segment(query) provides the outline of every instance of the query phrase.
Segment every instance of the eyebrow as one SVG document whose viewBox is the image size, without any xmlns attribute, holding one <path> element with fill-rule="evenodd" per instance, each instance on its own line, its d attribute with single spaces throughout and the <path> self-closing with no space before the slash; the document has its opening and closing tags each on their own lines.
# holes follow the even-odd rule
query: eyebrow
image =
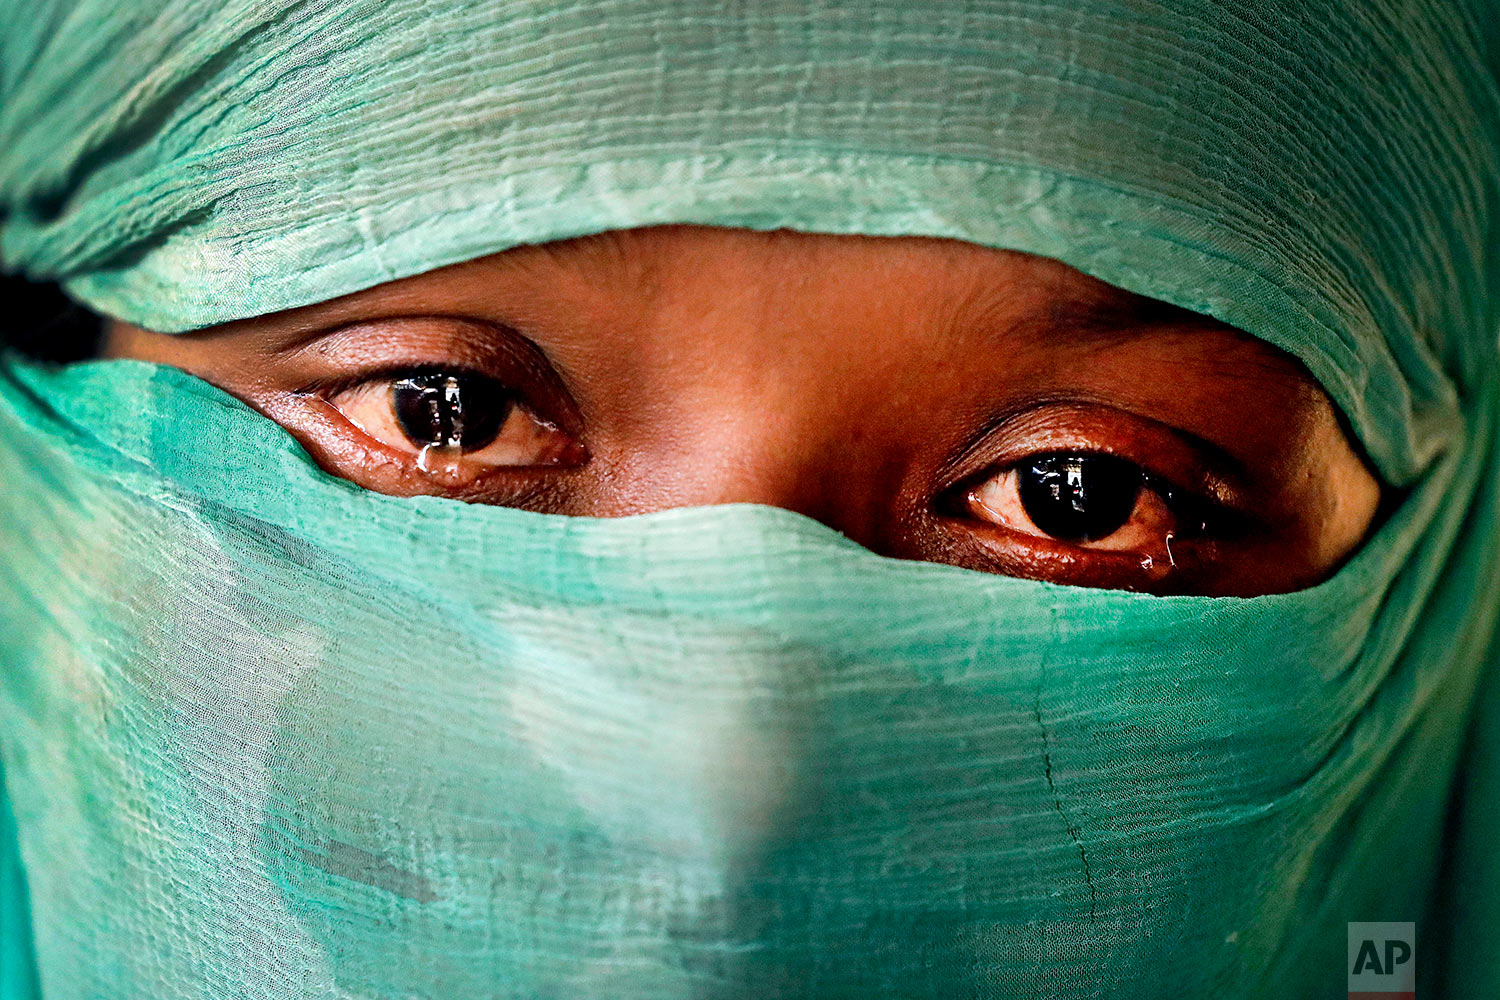
<svg viewBox="0 0 1500 1000">
<path fill-rule="evenodd" d="M 1245 339 L 1245 354 L 1226 359 L 1225 376 L 1238 366 L 1252 366 L 1260 375 L 1306 386 L 1322 387 L 1295 358 L 1269 343 L 1213 317 L 1090 278 L 1083 289 L 1062 289 L 1043 306 L 1019 318 L 1009 318 L 996 333 L 1006 336 L 1020 334 L 1036 340 L 1101 351 L 1147 340 L 1168 333 L 1189 334 L 1195 330 L 1219 330 Z M 609 231 L 565 241 L 528 245 L 456 265 L 497 267 L 520 277 L 544 260 L 582 274 L 607 272 L 633 260 L 626 243 L 617 232 Z M 286 331 L 278 351 L 294 350 L 332 331 L 387 308 L 392 316 L 432 314 L 427 307 L 411 307 L 407 302 L 418 275 L 313 306 Z M 981 288 L 960 312 L 975 317 L 1008 312 L 1010 307 L 993 288 Z"/>
<path fill-rule="evenodd" d="M 1154 331 L 1175 330 L 1191 327 L 1215 327 L 1234 332 L 1238 331 L 1216 319 L 1160 300 L 1125 292 L 1094 297 L 1072 297 L 1053 301 L 1040 314 L 1029 317 L 1029 324 L 1040 334 L 1051 335 L 1064 330 L 1071 336 L 1082 335 L 1091 340 L 1114 342 L 1138 339 Z"/>
<path fill-rule="evenodd" d="M 1195 333 L 1212 331 L 1233 336 L 1238 342 L 1239 349 L 1225 352 L 1211 366 L 1220 377 L 1253 376 L 1323 391 L 1320 383 L 1309 373 L 1299 359 L 1268 341 L 1211 316 L 1156 299 L 1108 286 L 1099 295 L 1065 295 L 1008 325 L 1007 334 L 1019 333 L 1042 342 L 1080 346 L 1087 350 L 1104 350 L 1172 335 L 1185 339 Z"/>
</svg>

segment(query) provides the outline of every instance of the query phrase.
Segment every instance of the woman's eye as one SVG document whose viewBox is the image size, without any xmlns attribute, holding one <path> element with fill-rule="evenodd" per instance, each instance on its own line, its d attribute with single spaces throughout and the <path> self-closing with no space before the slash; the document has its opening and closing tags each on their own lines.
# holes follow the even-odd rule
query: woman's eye
<svg viewBox="0 0 1500 1000">
<path fill-rule="evenodd" d="M 421 471 L 448 479 L 473 478 L 488 468 L 577 464 L 583 452 L 573 438 L 526 407 L 516 394 L 494 379 L 473 372 L 433 370 L 406 373 L 371 379 L 329 395 L 326 401 L 363 433 L 383 445 L 410 456 Z"/>
<path fill-rule="evenodd" d="M 480 377 L 464 374 L 433 373 L 410 376 L 393 382 L 390 388 L 391 405 L 397 422 L 410 443 L 420 447 L 470 452 L 483 448 L 495 440 L 508 417 L 516 407 L 516 402 L 498 385 Z"/>
<path fill-rule="evenodd" d="M 1030 457 L 990 477 L 967 493 L 968 512 L 973 516 L 1023 534 L 1044 536 L 1075 545 L 1107 549 L 1156 551 L 1173 536 L 1193 532 L 1199 524 L 1187 524 L 1173 507 L 1177 499 L 1136 464 L 1111 455 L 1082 453 L 1056 453 Z"/>
</svg>

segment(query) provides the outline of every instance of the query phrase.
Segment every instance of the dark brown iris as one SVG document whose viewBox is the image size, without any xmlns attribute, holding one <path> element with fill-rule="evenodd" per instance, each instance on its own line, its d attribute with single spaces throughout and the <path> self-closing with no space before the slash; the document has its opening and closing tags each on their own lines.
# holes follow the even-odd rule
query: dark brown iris
<svg viewBox="0 0 1500 1000">
<path fill-rule="evenodd" d="M 437 372 L 401 378 L 392 385 L 392 403 L 395 415 L 403 431 L 417 446 L 468 451 L 478 450 L 493 442 L 515 405 L 514 398 L 497 382 L 474 374 Z"/>
<path fill-rule="evenodd" d="M 1037 528 L 1048 535 L 1067 541 L 1091 541 L 1107 537 L 1125 525 L 1134 510 L 1142 484 L 1141 470 L 1131 463 L 1106 455 L 1082 454 L 1060 454 L 1041 457 L 1022 464 L 1018 470 L 1018 491 L 1023 508 Z"/>
</svg>

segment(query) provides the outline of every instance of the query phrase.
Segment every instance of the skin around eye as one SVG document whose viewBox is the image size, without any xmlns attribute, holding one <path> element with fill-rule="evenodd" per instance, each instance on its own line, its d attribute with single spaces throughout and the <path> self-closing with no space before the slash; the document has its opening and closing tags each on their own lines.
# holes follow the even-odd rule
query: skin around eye
<svg viewBox="0 0 1500 1000">
<path fill-rule="evenodd" d="M 1155 578 L 1176 566 L 1175 539 L 1178 550 L 1209 527 L 1204 511 L 1207 502 L 1191 499 L 1135 464 L 1111 455 L 1073 452 L 1035 455 L 993 474 L 963 492 L 964 507 L 972 517 L 1015 533 L 1086 549 L 1137 554 L 1143 574 Z"/>
<path fill-rule="evenodd" d="M 1221 579 L 1226 569 L 1289 544 L 1283 533 L 1296 524 L 1296 510 L 1282 510 L 1252 486 L 1249 471 L 1218 449 L 1159 422 L 1107 405 L 1056 400 L 1012 413 L 969 444 L 950 467 L 949 486 L 939 491 L 935 512 L 967 564 L 983 563 L 997 572 L 1089 585 L 1164 593 L 1214 592 L 1228 589 Z"/>
<path fill-rule="evenodd" d="M 352 427 L 389 450 L 408 457 L 416 468 L 441 484 L 452 486 L 470 483 L 489 470 L 506 467 L 572 466 L 584 460 L 581 448 L 572 437 L 534 413 L 498 381 L 469 371 L 434 369 L 372 378 L 326 394 L 324 398 Z"/>
<path fill-rule="evenodd" d="M 116 323 L 107 353 L 173 364 L 232 392 L 287 429 L 325 470 L 369 489 L 396 495 L 433 494 L 554 514 L 611 517 L 686 506 L 757 502 L 801 512 L 879 554 L 1067 584 L 1177 594 L 1248 596 L 1296 589 L 1320 581 L 1355 549 L 1376 517 L 1382 494 L 1321 388 L 1292 356 L 1212 319 L 1114 288 L 1046 258 L 921 237 L 859 237 L 677 226 L 612 233 L 507 251 L 293 310 L 172 337 Z"/>
<path fill-rule="evenodd" d="M 1111 456 L 1080 454 L 1040 455 L 993 475 L 967 493 L 971 513 L 999 525 L 1027 533 L 1043 535 L 1076 544 L 1093 544 L 1106 548 L 1129 548 L 1152 536 L 1176 528 L 1176 518 L 1163 499 L 1145 486 L 1145 475 L 1137 466 Z"/>
</svg>

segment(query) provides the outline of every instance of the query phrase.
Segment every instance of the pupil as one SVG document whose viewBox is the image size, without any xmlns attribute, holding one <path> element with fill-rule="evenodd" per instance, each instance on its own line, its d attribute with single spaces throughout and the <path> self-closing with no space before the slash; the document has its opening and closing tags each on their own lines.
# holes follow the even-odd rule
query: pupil
<svg viewBox="0 0 1500 1000">
<path fill-rule="evenodd" d="M 418 446 L 469 451 L 485 447 L 496 438 L 514 404 L 511 398 L 499 384 L 480 376 L 464 374 L 432 373 L 398 379 L 392 386 L 392 404 L 395 415 L 404 433 Z"/>
<path fill-rule="evenodd" d="M 1023 508 L 1036 526 L 1046 534 L 1067 541 L 1092 541 L 1111 535 L 1126 523 L 1134 509 L 1142 484 L 1142 474 L 1134 464 L 1111 456 L 1080 454 L 1062 454 L 1038 458 L 1020 467 L 1018 489 Z"/>
</svg>

